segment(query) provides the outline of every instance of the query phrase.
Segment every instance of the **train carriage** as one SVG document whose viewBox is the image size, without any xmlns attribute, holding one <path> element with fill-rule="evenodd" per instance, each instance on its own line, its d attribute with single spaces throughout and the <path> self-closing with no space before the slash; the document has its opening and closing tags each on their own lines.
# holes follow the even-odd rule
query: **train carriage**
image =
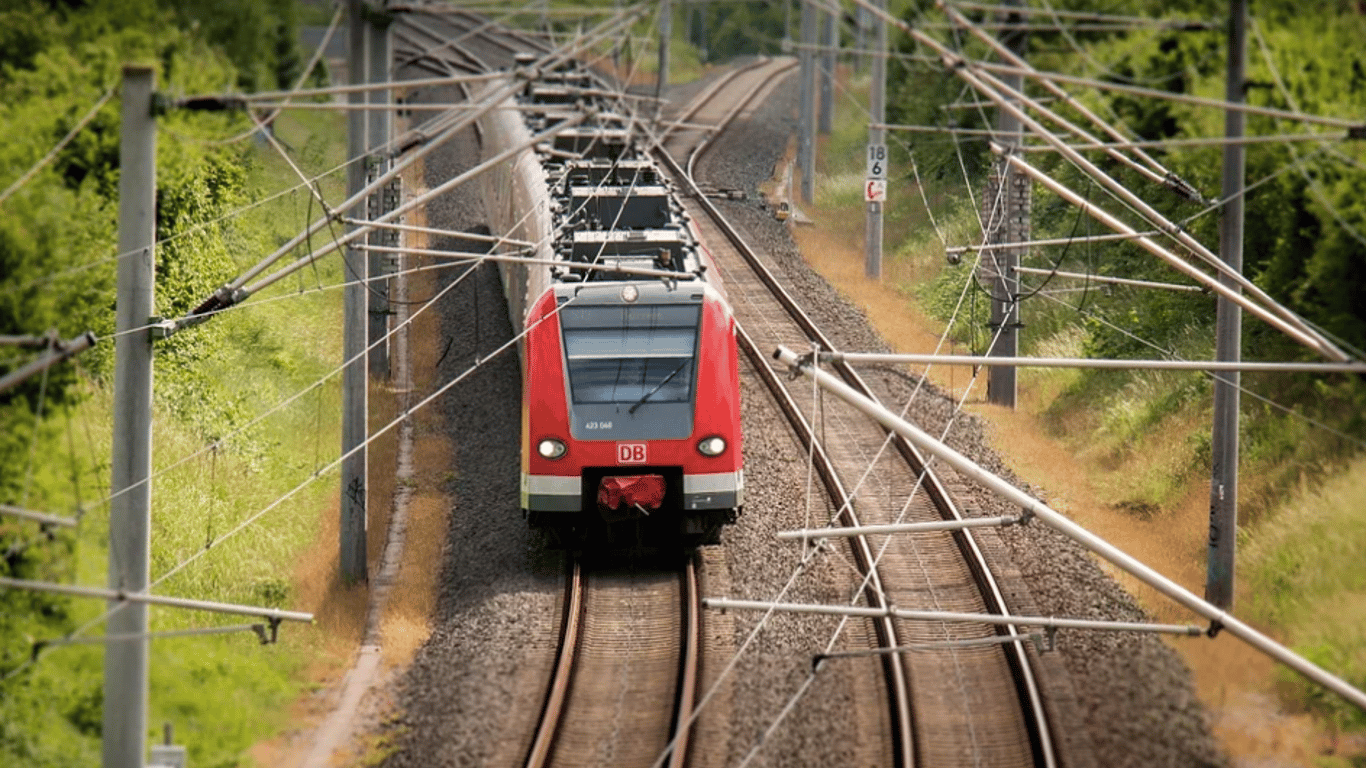
<svg viewBox="0 0 1366 768">
<path fill-rule="evenodd" d="M 525 262 L 508 264 L 501 270 L 515 327 L 526 332 L 519 347 L 523 363 L 521 506 L 531 524 L 549 528 L 566 547 L 716 544 L 724 525 L 734 521 L 744 505 L 737 352 L 734 321 L 720 281 L 674 193 L 647 155 L 637 149 L 624 120 L 599 103 L 592 123 L 520 153 L 489 176 L 484 195 L 494 230 L 531 244 Z M 550 94 L 546 108 L 563 115 L 566 99 L 563 84 L 542 82 L 525 90 L 515 107 L 496 111 L 480 125 L 486 157 L 526 143 L 553 118 L 537 112 L 538 94 Z"/>
</svg>

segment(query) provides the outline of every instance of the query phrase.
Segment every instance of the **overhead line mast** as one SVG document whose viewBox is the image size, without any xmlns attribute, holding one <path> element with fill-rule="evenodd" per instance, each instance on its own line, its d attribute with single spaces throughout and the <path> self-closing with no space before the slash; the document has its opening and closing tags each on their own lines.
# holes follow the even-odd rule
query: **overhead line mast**
<svg viewBox="0 0 1366 768">
<path fill-rule="evenodd" d="M 153 337 L 147 326 L 155 310 L 155 274 L 156 124 L 153 111 L 154 70 L 150 67 L 129 65 L 123 71 L 119 190 L 119 253 L 127 255 L 119 260 L 117 283 L 113 435 L 109 534 L 108 589 L 133 594 L 146 592 L 150 581 Z M 146 603 L 123 604 L 108 617 L 107 634 L 129 638 L 109 643 L 105 649 L 102 730 L 102 768 L 142 768 L 146 752 L 149 652 L 147 637 L 148 613 Z"/>
<path fill-rule="evenodd" d="M 1237 371 L 1214 373 L 1209 536 L 1205 598 L 1222 609 L 1232 608 L 1234 595 L 1238 491 L 1240 375 Z M 1230 108 L 1225 114 L 1225 131 L 1230 140 L 1224 150 L 1222 184 L 1222 195 L 1225 201 L 1221 223 L 1221 256 L 1232 273 L 1241 273 L 1243 258 L 1244 215 L 1245 145 L 1237 141 L 1244 133 L 1245 113 Z M 1232 0 L 1228 36 L 1226 99 L 1231 105 L 1245 102 L 1246 28 L 1247 0 Z M 1237 303 L 1222 295 L 1218 299 L 1216 314 L 1216 359 L 1236 364 L 1241 358 L 1241 312 Z M 1220 283 L 1238 293 L 1239 287 L 1228 273 L 1220 273 Z"/>
<path fill-rule="evenodd" d="M 1028 177 L 1012 168 L 1008 158 L 1022 143 L 1022 125 L 1015 113 L 1003 106 L 997 112 L 998 139 L 1004 143 L 1007 156 L 999 159 L 988 182 L 988 190 L 982 199 L 983 240 L 989 244 L 1013 244 L 1030 240 L 1031 185 Z M 1022 248 L 1015 246 L 988 253 L 981 260 L 982 270 L 991 294 L 990 335 L 992 341 L 987 351 L 988 357 L 1017 357 L 1020 322 L 1019 299 L 1019 280 L 1015 270 L 1022 258 Z M 1017 387 L 1016 369 L 1010 366 L 991 367 L 988 376 L 987 398 L 990 403 L 1015 408 Z M 1017 60 L 1028 50 L 1026 33 L 1005 31 L 997 49 Z M 1004 85 L 1019 98 L 1023 95 L 1024 80 L 1021 75 L 1003 78 Z M 1020 18 L 1015 9 L 1023 5 L 1022 0 L 1006 0 L 1011 11 L 1002 15 L 1007 24 Z"/>
</svg>

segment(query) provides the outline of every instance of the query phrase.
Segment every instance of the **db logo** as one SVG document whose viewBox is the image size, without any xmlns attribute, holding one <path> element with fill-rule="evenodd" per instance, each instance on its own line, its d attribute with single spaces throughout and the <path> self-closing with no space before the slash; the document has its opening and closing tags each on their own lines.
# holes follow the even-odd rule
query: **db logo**
<svg viewBox="0 0 1366 768">
<path fill-rule="evenodd" d="M 646 444 L 642 443 L 617 443 L 617 459 L 619 464 L 641 464 L 646 463 L 647 459 Z"/>
</svg>

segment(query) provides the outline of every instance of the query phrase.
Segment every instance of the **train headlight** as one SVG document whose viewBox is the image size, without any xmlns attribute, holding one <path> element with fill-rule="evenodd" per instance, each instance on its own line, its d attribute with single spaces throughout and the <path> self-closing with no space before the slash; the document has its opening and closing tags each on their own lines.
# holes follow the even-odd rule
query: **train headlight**
<svg viewBox="0 0 1366 768">
<path fill-rule="evenodd" d="M 541 440 L 538 444 L 537 449 L 539 454 L 544 458 L 553 460 L 563 457 L 567 451 L 567 446 L 562 441 L 552 438 L 547 438 Z"/>
<path fill-rule="evenodd" d="M 698 449 L 703 455 L 711 457 L 718 456 L 725 452 L 727 445 L 725 440 L 719 436 L 714 436 L 705 438 L 698 443 Z"/>
<path fill-rule="evenodd" d="M 621 298 L 628 303 L 632 303 L 636 301 L 640 295 L 637 287 L 633 285 L 626 285 L 621 292 Z"/>
</svg>

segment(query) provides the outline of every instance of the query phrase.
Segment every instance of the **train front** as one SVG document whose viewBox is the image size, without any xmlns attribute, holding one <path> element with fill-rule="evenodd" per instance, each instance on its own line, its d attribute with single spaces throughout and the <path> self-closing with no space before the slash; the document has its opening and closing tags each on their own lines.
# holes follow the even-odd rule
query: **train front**
<svg viewBox="0 0 1366 768">
<path fill-rule="evenodd" d="M 527 327 L 521 503 L 532 524 L 549 527 L 566 546 L 698 545 L 718 542 L 722 526 L 734 520 L 744 503 L 737 360 L 733 316 L 718 292 L 704 281 L 632 281 L 564 282 L 547 291 L 527 314 Z"/>
</svg>

